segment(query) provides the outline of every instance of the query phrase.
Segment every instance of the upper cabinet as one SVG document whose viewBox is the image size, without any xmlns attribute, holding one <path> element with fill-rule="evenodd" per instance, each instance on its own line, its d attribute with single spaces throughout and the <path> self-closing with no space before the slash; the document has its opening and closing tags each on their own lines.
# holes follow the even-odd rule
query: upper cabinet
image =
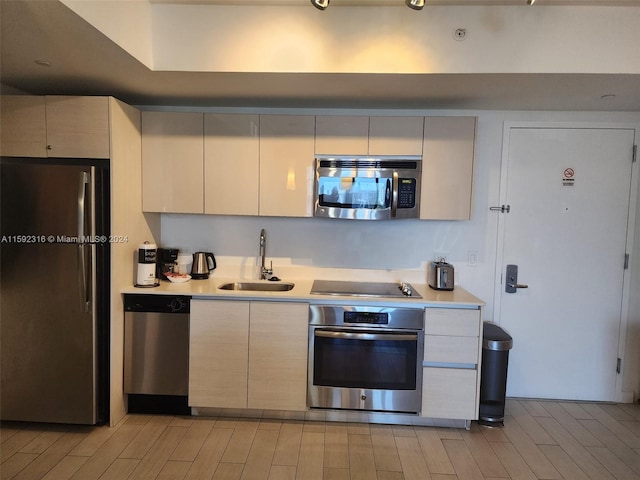
<svg viewBox="0 0 640 480">
<path fill-rule="evenodd" d="M 2 96 L 0 105 L 2 129 L 0 148 L 4 156 L 71 158 L 110 158 L 109 97 L 65 96 Z"/>
<path fill-rule="evenodd" d="M 369 138 L 369 155 L 421 155 L 423 152 L 423 131 L 424 117 L 401 117 L 386 116 L 382 117 L 370 117 Z"/>
<path fill-rule="evenodd" d="M 368 154 L 369 116 L 316 116 L 315 144 L 315 154 L 340 155 L 364 155 Z"/>
<path fill-rule="evenodd" d="M 465 220 L 470 218 L 476 117 L 322 116 L 291 115 L 213 114 L 145 111 L 142 116 L 143 211 L 154 212 L 297 217 L 312 217 L 315 154 L 352 155 L 422 155 L 422 174 L 420 218 L 432 220 Z"/>
<path fill-rule="evenodd" d="M 109 134 L 109 108 L 108 97 L 82 97 L 46 96 L 47 149 L 49 157 L 70 158 L 110 158 Z"/>
<path fill-rule="evenodd" d="M 424 117 L 374 116 L 316 116 L 315 154 L 340 155 L 422 155 L 423 124 Z"/>
<path fill-rule="evenodd" d="M 229 114 L 206 114 L 204 118 L 204 214 L 258 215 L 259 203 L 259 173 L 260 151 L 259 129 L 260 119 L 259 115 Z"/>
<path fill-rule="evenodd" d="M 45 97 L 41 96 L 3 95 L 0 99 L 0 151 L 3 156 L 37 157 L 42 158 L 47 157 L 46 142 Z"/>
<path fill-rule="evenodd" d="M 472 117 L 425 117 L 420 212 L 420 219 L 441 220 L 467 220 L 471 218 L 471 208 L 476 118 Z"/>
<path fill-rule="evenodd" d="M 204 181 L 203 176 L 204 166 L 203 113 L 163 112 L 143 111 L 142 116 L 142 176 L 143 212 L 204 213 Z"/>
<path fill-rule="evenodd" d="M 315 116 L 283 115 L 260 115 L 260 124 L 259 215 L 266 216 L 312 217 L 314 139 Z"/>
</svg>

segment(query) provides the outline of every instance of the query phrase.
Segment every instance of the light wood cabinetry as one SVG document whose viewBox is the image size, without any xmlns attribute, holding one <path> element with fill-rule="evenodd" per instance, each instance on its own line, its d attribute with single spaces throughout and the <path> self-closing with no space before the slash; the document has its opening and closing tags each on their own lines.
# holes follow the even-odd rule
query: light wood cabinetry
<svg viewBox="0 0 640 480">
<path fill-rule="evenodd" d="M 142 214 L 140 207 L 142 202 L 141 183 L 141 116 L 140 111 L 113 98 L 109 98 L 111 139 L 111 157 L 110 161 L 111 189 L 111 233 L 128 236 L 128 242 L 116 242 L 110 244 L 110 353 L 110 410 L 109 421 L 111 426 L 117 424 L 126 414 L 125 394 L 123 392 L 124 378 L 124 313 L 122 289 L 131 286 L 135 278 L 134 265 L 132 261 L 132 253 L 137 245 L 145 241 L 160 242 L 160 214 Z"/>
<path fill-rule="evenodd" d="M 45 97 L 41 96 L 15 95 L 2 95 L 0 99 L 0 152 L 2 156 L 30 157 L 43 158 L 47 156 L 46 143 Z"/>
<path fill-rule="evenodd" d="M 204 214 L 251 215 L 258 215 L 259 201 L 259 166 L 260 160 L 259 115 L 229 114 L 205 114 L 204 121 Z"/>
<path fill-rule="evenodd" d="M 142 115 L 142 174 L 143 212 L 203 213 L 204 209 L 204 148 L 203 113 L 166 112 L 144 111 Z"/>
<path fill-rule="evenodd" d="M 248 408 L 278 410 L 302 411 L 306 410 L 308 332 L 308 314 L 309 308 L 307 304 L 266 302 L 251 302 L 251 310 L 249 351 Z"/>
<path fill-rule="evenodd" d="M 109 97 L 67 96 L 1 96 L 1 113 L 2 131 L 0 147 L 4 156 L 36 157 L 104 159 L 110 158 L 110 130 Z"/>
<path fill-rule="evenodd" d="M 190 320 L 189 387 L 189 404 L 196 407 L 245 408 L 280 410 L 306 410 L 306 394 L 308 304 L 275 302 L 200 300 L 192 300 Z"/>
<path fill-rule="evenodd" d="M 424 117 L 377 116 L 379 117 L 370 117 L 369 140 L 369 155 L 422 155 L 423 151 L 423 133 Z"/>
<path fill-rule="evenodd" d="M 432 368 L 428 367 L 423 369 L 422 416 L 434 418 L 461 419 L 473 420 L 477 418 L 476 386 L 477 374 L 475 370 L 447 368 Z"/>
<path fill-rule="evenodd" d="M 426 417 L 471 420 L 477 418 L 479 397 L 479 367 L 481 359 L 481 309 L 425 308 L 425 326 L 424 359 L 421 415 Z"/>
<path fill-rule="evenodd" d="M 231 408 L 247 408 L 247 386 L 250 302 L 237 301 L 222 301 L 192 300 L 190 316 L 189 373 L 189 387 L 188 392 L 189 404 L 193 406 Z"/>
<path fill-rule="evenodd" d="M 316 116 L 315 147 L 315 153 L 319 154 L 336 155 L 366 155 L 368 152 L 369 116 Z"/>
<path fill-rule="evenodd" d="M 49 157 L 66 158 L 110 158 L 109 104 L 108 97 L 94 97 L 46 96 L 47 149 Z"/>
<path fill-rule="evenodd" d="M 474 117 L 334 116 L 211 114 L 172 112 L 143 112 L 143 210 L 149 212 L 193 213 L 298 217 L 312 217 L 314 183 L 314 154 L 359 155 L 423 155 L 420 218 L 428 220 L 468 220 L 471 215 L 471 205 L 476 121 Z"/>
<path fill-rule="evenodd" d="M 420 219 L 447 220 L 467 220 L 471 218 L 471 208 L 476 118 L 472 117 L 425 117 L 420 212 Z"/>
<path fill-rule="evenodd" d="M 314 153 L 314 132 L 315 116 L 281 115 L 260 115 L 260 161 L 259 212 L 260 216 L 312 217 L 312 204 L 314 173 L 313 167 Z"/>
<path fill-rule="evenodd" d="M 316 127 L 315 154 L 340 155 L 422 155 L 422 148 L 424 117 L 378 116 L 316 116 Z"/>
</svg>

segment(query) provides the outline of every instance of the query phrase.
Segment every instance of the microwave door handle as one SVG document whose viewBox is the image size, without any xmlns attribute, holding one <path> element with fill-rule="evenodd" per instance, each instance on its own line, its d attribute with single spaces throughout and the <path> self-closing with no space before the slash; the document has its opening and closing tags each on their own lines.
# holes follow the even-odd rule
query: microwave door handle
<svg viewBox="0 0 640 480">
<path fill-rule="evenodd" d="M 394 170 L 393 175 L 392 200 L 391 211 L 391 218 L 395 218 L 397 213 L 398 193 L 398 172 Z"/>
</svg>

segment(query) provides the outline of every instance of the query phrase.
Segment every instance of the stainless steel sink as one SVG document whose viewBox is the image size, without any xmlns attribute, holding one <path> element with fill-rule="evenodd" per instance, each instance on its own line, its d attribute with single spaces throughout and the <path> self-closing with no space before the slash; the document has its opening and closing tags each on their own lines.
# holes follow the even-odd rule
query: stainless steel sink
<svg viewBox="0 0 640 480">
<path fill-rule="evenodd" d="M 230 282 L 219 285 L 218 288 L 224 290 L 253 291 L 291 291 L 296 284 L 284 282 Z"/>
</svg>

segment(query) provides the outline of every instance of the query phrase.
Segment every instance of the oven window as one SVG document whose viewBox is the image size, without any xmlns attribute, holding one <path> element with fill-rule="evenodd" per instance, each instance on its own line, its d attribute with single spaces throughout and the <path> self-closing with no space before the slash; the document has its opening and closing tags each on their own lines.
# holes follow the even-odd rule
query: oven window
<svg viewBox="0 0 640 480">
<path fill-rule="evenodd" d="M 390 208 L 391 202 L 391 180 L 387 178 L 351 177 L 318 177 L 318 201 L 320 206 L 342 208 L 386 209 Z"/>
<path fill-rule="evenodd" d="M 314 336 L 314 347 L 313 384 L 320 386 L 375 389 L 400 390 L 416 390 L 417 340 L 365 340 Z"/>
</svg>

